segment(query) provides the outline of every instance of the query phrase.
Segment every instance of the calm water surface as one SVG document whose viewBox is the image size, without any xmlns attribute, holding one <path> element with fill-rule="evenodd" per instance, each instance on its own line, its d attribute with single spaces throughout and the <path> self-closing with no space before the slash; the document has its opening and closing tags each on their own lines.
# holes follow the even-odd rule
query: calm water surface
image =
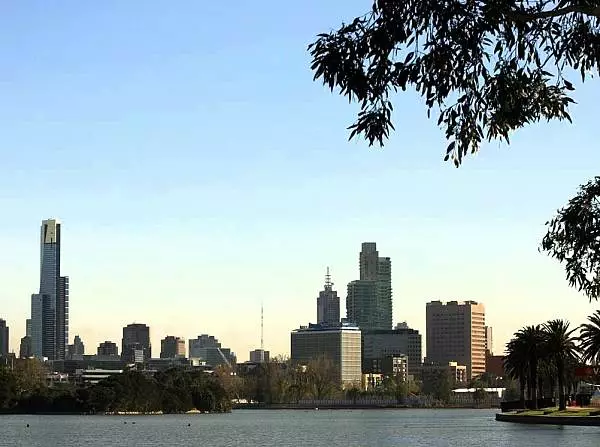
<svg viewBox="0 0 600 447">
<path fill-rule="evenodd" d="M 494 411 L 482 410 L 403 410 L 269 411 L 247 410 L 224 415 L 112 417 L 107 416 L 0 416 L 0 446 L 84 446 L 88 447 L 127 446 L 273 446 L 281 447 L 309 445 L 315 447 L 435 446 L 486 447 L 504 446 L 551 447 L 555 446 L 596 447 L 600 445 L 600 427 L 571 427 L 529 426 L 495 422 Z"/>
</svg>

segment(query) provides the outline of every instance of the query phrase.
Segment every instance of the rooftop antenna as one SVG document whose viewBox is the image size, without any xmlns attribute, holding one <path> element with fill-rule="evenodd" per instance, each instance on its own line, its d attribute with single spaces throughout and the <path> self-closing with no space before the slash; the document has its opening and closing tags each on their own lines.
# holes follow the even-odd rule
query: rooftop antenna
<svg viewBox="0 0 600 447">
<path fill-rule="evenodd" d="M 333 285 L 332 281 L 331 280 L 330 270 L 329 265 L 326 269 L 325 284 L 325 290 L 331 290 Z"/>
<path fill-rule="evenodd" d="M 264 318 L 263 303 L 261 300 L 261 343 L 260 348 L 261 346 L 261 351 L 264 352 Z"/>
</svg>

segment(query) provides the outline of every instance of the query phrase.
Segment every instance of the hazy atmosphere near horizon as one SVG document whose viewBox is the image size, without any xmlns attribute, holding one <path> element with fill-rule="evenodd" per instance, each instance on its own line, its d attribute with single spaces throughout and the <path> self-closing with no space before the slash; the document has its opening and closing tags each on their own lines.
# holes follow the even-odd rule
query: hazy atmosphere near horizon
<svg viewBox="0 0 600 447">
<path fill-rule="evenodd" d="M 150 325 L 154 356 L 158 356 L 161 338 L 172 334 L 188 339 L 204 333 L 214 335 L 243 361 L 260 343 L 260 305 L 264 302 L 265 346 L 273 354 L 289 354 L 291 330 L 316 319 L 316 299 L 329 265 L 338 294 L 345 298 L 347 282 L 358 278 L 358 257 L 361 241 L 376 241 L 381 255 L 392 257 L 394 323 L 405 321 L 425 333 L 425 303 L 434 299 L 476 300 L 485 304 L 487 323 L 494 328 L 494 349 L 499 353 L 512 333 L 524 325 L 562 316 L 577 326 L 599 306 L 566 284 L 563 267 L 537 250 L 548 220 L 599 169 L 597 106 L 600 100 L 597 78 L 577 87 L 572 123 L 541 123 L 514 134 L 510 145 L 487 143 L 477 156 L 468 156 L 460 170 L 442 161 L 447 142 L 435 119 L 428 120 L 422 101 L 415 93 L 399 96 L 395 103 L 395 133 L 384 149 L 369 149 L 363 140 L 346 141 L 357 109 L 313 80 L 306 46 L 320 33 L 369 9 L 371 1 L 346 0 L 283 2 L 259 2 L 178 2 L 176 8 L 164 2 L 2 2 L 0 9 L 0 315 L 11 328 L 11 347 L 16 353 L 30 312 L 30 295 L 39 288 L 39 228 L 42 220 L 53 216 L 63 221 L 62 272 L 70 277 L 70 341 L 78 333 L 91 354 L 104 339 L 121 343 L 122 326 L 136 321 Z"/>
</svg>

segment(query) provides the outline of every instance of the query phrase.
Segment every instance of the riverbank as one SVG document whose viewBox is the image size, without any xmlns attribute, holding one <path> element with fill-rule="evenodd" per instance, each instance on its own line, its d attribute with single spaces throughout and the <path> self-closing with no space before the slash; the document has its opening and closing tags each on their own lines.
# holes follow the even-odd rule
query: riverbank
<svg viewBox="0 0 600 447">
<path fill-rule="evenodd" d="M 497 407 L 468 405 L 460 406 L 453 405 L 425 406 L 415 406 L 399 404 L 360 404 L 319 404 L 315 405 L 301 404 L 273 404 L 269 405 L 257 404 L 234 405 L 233 410 L 325 410 L 378 410 L 395 409 L 400 410 L 417 409 L 438 409 L 457 410 L 474 409 L 489 410 Z"/>
<path fill-rule="evenodd" d="M 555 408 L 549 408 L 549 409 L 518 411 L 503 413 L 497 413 L 495 417 L 496 421 L 522 424 L 551 425 L 582 426 L 600 426 L 600 410 L 593 408 L 588 408 L 568 409 L 564 411 L 559 411 Z"/>
</svg>

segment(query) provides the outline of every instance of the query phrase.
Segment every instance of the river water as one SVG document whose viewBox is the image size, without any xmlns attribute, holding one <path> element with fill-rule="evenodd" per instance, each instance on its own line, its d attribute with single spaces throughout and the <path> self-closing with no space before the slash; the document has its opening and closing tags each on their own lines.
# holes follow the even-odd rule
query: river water
<svg viewBox="0 0 600 447">
<path fill-rule="evenodd" d="M 492 410 L 305 410 L 240 410 L 223 415 L 111 416 L 0 416 L 0 446 L 34 446 L 47 447 L 70 446 L 102 447 L 109 446 L 261 446 L 294 447 L 300 446 L 321 447 L 431 446 L 484 447 L 511 446 L 544 447 L 564 446 L 577 447 L 598 447 L 600 440 L 600 427 L 572 427 L 530 426 L 496 422 Z"/>
</svg>

